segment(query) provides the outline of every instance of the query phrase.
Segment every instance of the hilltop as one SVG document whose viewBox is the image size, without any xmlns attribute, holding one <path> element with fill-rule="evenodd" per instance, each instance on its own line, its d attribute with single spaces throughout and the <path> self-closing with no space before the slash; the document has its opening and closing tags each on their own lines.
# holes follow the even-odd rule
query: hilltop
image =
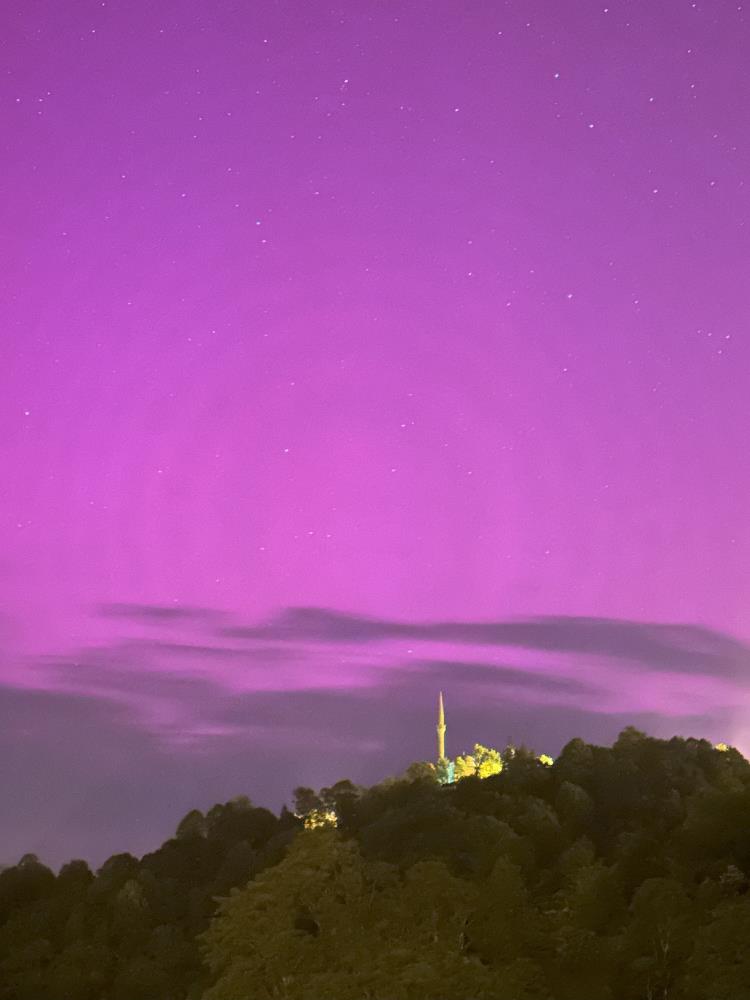
<svg viewBox="0 0 750 1000">
<path fill-rule="evenodd" d="M 639 1000 L 645 996 L 697 1000 L 750 1000 L 750 765 L 738 751 L 696 739 L 657 740 L 627 728 L 610 748 L 572 739 L 554 762 L 518 747 L 500 753 L 501 766 L 485 778 L 471 774 L 445 785 L 430 764 L 412 764 L 403 775 L 364 789 L 344 780 L 327 789 L 296 789 L 293 808 L 276 815 L 241 798 L 184 816 L 172 838 L 142 859 L 119 853 L 93 873 L 84 861 L 70 861 L 56 875 L 31 854 L 0 873 L 0 1000 L 269 1000 L 273 997 L 361 1000 Z"/>
</svg>

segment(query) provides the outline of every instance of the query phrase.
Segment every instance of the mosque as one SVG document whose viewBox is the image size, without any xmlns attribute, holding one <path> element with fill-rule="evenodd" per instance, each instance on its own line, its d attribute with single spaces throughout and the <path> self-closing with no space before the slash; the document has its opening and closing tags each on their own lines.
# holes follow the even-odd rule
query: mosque
<svg viewBox="0 0 750 1000">
<path fill-rule="evenodd" d="M 445 744 L 446 725 L 443 694 L 441 690 L 438 701 L 437 742 L 437 761 L 435 765 L 436 779 L 442 784 L 451 784 L 460 778 L 473 775 L 483 779 L 502 772 L 504 765 L 503 757 L 515 757 L 516 747 L 508 746 L 502 755 L 498 750 L 476 743 L 472 750 L 453 759 L 446 757 Z M 540 764 L 550 767 L 554 762 L 553 758 L 545 753 L 536 757 Z"/>
</svg>

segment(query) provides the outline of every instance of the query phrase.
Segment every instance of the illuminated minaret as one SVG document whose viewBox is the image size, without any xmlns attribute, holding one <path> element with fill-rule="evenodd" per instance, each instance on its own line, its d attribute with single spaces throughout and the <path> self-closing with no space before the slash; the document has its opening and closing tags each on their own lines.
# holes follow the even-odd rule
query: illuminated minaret
<svg viewBox="0 0 750 1000">
<path fill-rule="evenodd" d="M 442 691 L 439 695 L 438 723 L 437 726 L 438 748 L 438 760 L 445 760 L 445 733 L 446 729 L 444 708 Z"/>
</svg>

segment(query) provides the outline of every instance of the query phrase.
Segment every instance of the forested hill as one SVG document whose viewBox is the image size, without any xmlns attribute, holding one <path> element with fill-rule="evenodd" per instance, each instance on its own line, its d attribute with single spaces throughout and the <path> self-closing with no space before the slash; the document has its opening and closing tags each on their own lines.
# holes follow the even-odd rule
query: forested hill
<svg viewBox="0 0 750 1000">
<path fill-rule="evenodd" d="M 172 839 L 139 860 L 127 854 L 113 856 L 94 874 L 83 861 L 71 861 L 56 875 L 31 855 L 0 873 L 0 1000 L 324 1000 L 750 1000 L 750 765 L 738 751 L 691 739 L 655 740 L 628 728 L 610 749 L 572 740 L 553 764 L 522 749 L 503 753 L 500 773 L 439 784 L 430 765 L 412 765 L 405 775 L 365 790 L 345 781 L 319 792 L 297 789 L 294 811 L 276 816 L 242 798 L 185 816 Z"/>
</svg>

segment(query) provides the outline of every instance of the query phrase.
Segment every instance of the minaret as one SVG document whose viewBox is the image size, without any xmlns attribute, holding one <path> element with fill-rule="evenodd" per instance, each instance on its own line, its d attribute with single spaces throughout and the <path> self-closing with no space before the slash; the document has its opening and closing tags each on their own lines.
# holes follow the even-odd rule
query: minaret
<svg viewBox="0 0 750 1000">
<path fill-rule="evenodd" d="M 446 729 L 444 708 L 442 691 L 439 696 L 438 722 L 437 726 L 438 748 L 438 761 L 445 759 L 445 733 Z"/>
</svg>

